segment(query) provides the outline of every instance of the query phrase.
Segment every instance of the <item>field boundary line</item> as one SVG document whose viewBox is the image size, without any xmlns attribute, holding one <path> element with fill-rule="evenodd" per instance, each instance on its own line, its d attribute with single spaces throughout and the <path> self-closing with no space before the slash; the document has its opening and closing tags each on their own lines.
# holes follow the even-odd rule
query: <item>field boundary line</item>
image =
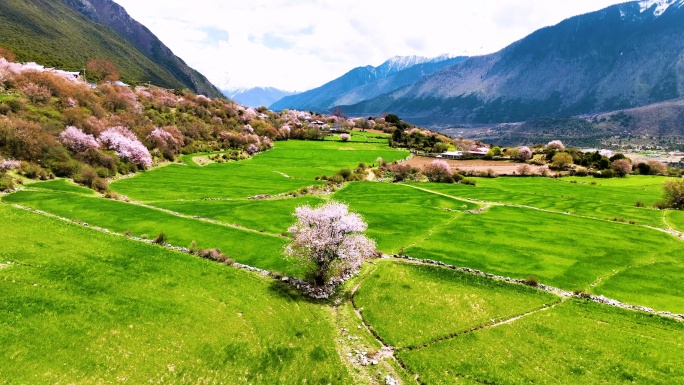
<svg viewBox="0 0 684 385">
<path fill-rule="evenodd" d="M 139 202 L 123 202 L 130 204 L 169 214 L 181 218 L 195 220 L 227 227 L 243 231 L 262 235 L 280 239 L 286 238 L 280 235 L 267 232 L 262 232 L 254 229 L 243 227 L 238 225 L 221 222 L 213 219 L 196 216 L 188 215 L 180 213 L 170 210 L 154 206 Z"/>
<path fill-rule="evenodd" d="M 666 311 L 660 311 L 644 306 L 628 304 L 623 302 L 606 297 L 602 295 L 598 296 L 581 292 L 572 292 L 555 287 L 539 283 L 535 287 L 540 290 L 555 294 L 565 298 L 572 298 L 588 300 L 600 304 L 634 311 L 638 311 L 673 319 L 680 321 L 684 321 L 684 314 L 679 314 Z M 479 276 L 495 280 L 507 282 L 511 284 L 524 285 L 529 286 L 528 281 L 521 279 L 506 277 L 488 273 L 475 269 L 450 265 L 443 262 L 426 259 L 426 260 L 419 259 L 404 255 L 394 255 L 387 258 L 393 258 L 400 261 L 406 261 L 416 264 L 435 266 Z"/>
<path fill-rule="evenodd" d="M 562 299 L 550 305 L 545 305 L 517 315 L 492 321 L 464 330 L 450 334 L 446 336 L 440 337 L 419 345 L 408 346 L 395 349 L 398 351 L 411 351 L 425 349 L 437 343 L 453 339 L 475 332 L 508 324 L 515 322 L 521 319 L 540 312 L 554 308 L 564 303 L 566 299 Z"/>
<path fill-rule="evenodd" d="M 684 232 L 681 232 L 671 227 L 663 217 L 663 220 L 667 226 L 667 228 L 660 228 L 644 224 L 624 222 L 601 218 L 594 217 L 567 212 L 557 211 L 535 207 L 533 206 L 501 202 L 494 202 L 469 198 L 462 198 L 416 186 L 401 184 L 407 187 L 442 196 L 456 200 L 484 205 L 488 209 L 492 206 L 508 207 L 532 210 L 551 214 L 564 215 L 584 219 L 633 226 L 637 226 L 662 232 L 670 235 L 681 240 L 684 240 Z M 486 210 L 477 212 L 480 213 L 486 211 Z"/>
<path fill-rule="evenodd" d="M 403 360 L 402 360 L 393 353 L 398 350 L 382 338 L 366 320 L 363 316 L 362 311 L 363 308 L 358 307 L 355 301 L 355 294 L 369 276 L 378 268 L 377 264 L 373 264 L 373 268 L 369 271 L 364 272 L 364 273 L 349 292 L 349 298 L 354 312 L 361 322 L 363 326 L 382 346 L 381 351 L 385 351 L 388 356 L 392 357 L 397 364 L 408 374 L 412 375 L 418 384 L 424 384 L 418 379 L 418 374 L 411 371 Z"/>
</svg>

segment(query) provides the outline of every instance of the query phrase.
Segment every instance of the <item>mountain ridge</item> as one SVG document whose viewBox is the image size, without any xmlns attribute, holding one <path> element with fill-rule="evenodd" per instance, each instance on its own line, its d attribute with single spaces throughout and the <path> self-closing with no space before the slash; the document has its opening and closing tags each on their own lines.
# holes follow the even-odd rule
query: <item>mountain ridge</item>
<svg viewBox="0 0 684 385">
<path fill-rule="evenodd" d="M 399 114 L 404 118 L 418 124 L 465 124 L 525 121 L 540 116 L 564 116 L 631 108 L 681 97 L 684 93 L 684 13 L 681 0 L 670 0 L 670 5 L 659 14 L 659 3 L 630 2 L 611 6 L 599 11 L 569 18 L 554 26 L 543 28 L 493 54 L 473 57 L 425 77 L 414 84 L 360 103 L 339 106 L 346 113 L 359 116 L 387 112 Z"/>
<path fill-rule="evenodd" d="M 255 87 L 251 88 L 246 88 L 230 90 L 222 90 L 223 95 L 243 105 L 256 108 L 263 106 L 269 106 L 274 103 L 287 96 L 296 95 L 297 92 L 284 91 L 273 87 Z"/>
<path fill-rule="evenodd" d="M 123 7 L 111 0 L 62 0 L 66 5 L 85 16 L 94 22 L 111 28 L 151 60 L 167 70 L 182 83 L 194 92 L 212 97 L 219 97 L 223 96 L 220 90 L 208 81 L 205 76 L 188 66 L 182 59 L 177 56 L 146 27 L 131 17 Z"/>
<path fill-rule="evenodd" d="M 269 107 L 274 110 L 292 109 L 317 111 L 321 112 L 330 111 L 337 105 L 354 103 L 374 97 L 383 93 L 392 91 L 409 84 L 415 83 L 419 78 L 465 59 L 465 57 L 447 58 L 446 54 L 435 58 L 429 58 L 417 56 L 395 56 L 376 67 L 368 66 L 354 68 L 342 76 L 314 89 L 293 96 L 285 97 Z"/>
</svg>

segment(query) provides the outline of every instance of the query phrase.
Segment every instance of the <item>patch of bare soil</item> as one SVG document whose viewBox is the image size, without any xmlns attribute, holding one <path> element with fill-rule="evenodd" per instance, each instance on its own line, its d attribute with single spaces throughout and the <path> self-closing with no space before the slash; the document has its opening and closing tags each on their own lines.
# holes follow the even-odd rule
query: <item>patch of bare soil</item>
<svg viewBox="0 0 684 385">
<path fill-rule="evenodd" d="M 492 170 L 499 175 L 514 175 L 521 163 L 510 162 L 510 161 L 474 160 L 451 160 L 441 159 L 449 163 L 451 167 L 465 172 L 470 171 L 475 172 Z M 434 158 L 416 156 L 405 162 L 413 167 L 420 168 L 424 165 L 428 164 L 435 160 Z M 534 173 L 537 173 L 540 166 L 530 165 Z"/>
</svg>

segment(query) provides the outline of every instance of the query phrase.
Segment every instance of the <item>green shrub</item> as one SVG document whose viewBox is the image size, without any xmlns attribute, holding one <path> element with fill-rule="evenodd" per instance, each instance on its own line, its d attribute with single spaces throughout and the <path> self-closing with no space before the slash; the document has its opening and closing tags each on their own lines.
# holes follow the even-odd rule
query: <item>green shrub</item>
<svg viewBox="0 0 684 385">
<path fill-rule="evenodd" d="M 7 175 L 1 175 L 0 178 L 0 192 L 8 191 L 13 189 L 14 188 L 14 184 L 12 178 Z"/>
</svg>

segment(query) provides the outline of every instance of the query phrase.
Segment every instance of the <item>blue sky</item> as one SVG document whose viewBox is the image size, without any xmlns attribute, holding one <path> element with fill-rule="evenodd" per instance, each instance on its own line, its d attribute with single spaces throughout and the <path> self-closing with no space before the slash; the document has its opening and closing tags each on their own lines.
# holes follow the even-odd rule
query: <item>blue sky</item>
<svg viewBox="0 0 684 385">
<path fill-rule="evenodd" d="M 443 54 L 474 56 L 494 52 L 542 27 L 552 25 L 572 16 L 597 10 L 626 1 L 606 0 L 488 0 L 462 1 L 426 0 L 417 1 L 355 0 L 336 1 L 328 0 L 114 0 L 128 10 L 131 16 L 145 25 L 189 65 L 206 75 L 214 84 L 225 89 L 261 86 L 271 86 L 287 90 L 305 90 L 319 86 L 359 66 L 378 65 L 395 55 L 418 55 L 431 57 Z"/>
</svg>

